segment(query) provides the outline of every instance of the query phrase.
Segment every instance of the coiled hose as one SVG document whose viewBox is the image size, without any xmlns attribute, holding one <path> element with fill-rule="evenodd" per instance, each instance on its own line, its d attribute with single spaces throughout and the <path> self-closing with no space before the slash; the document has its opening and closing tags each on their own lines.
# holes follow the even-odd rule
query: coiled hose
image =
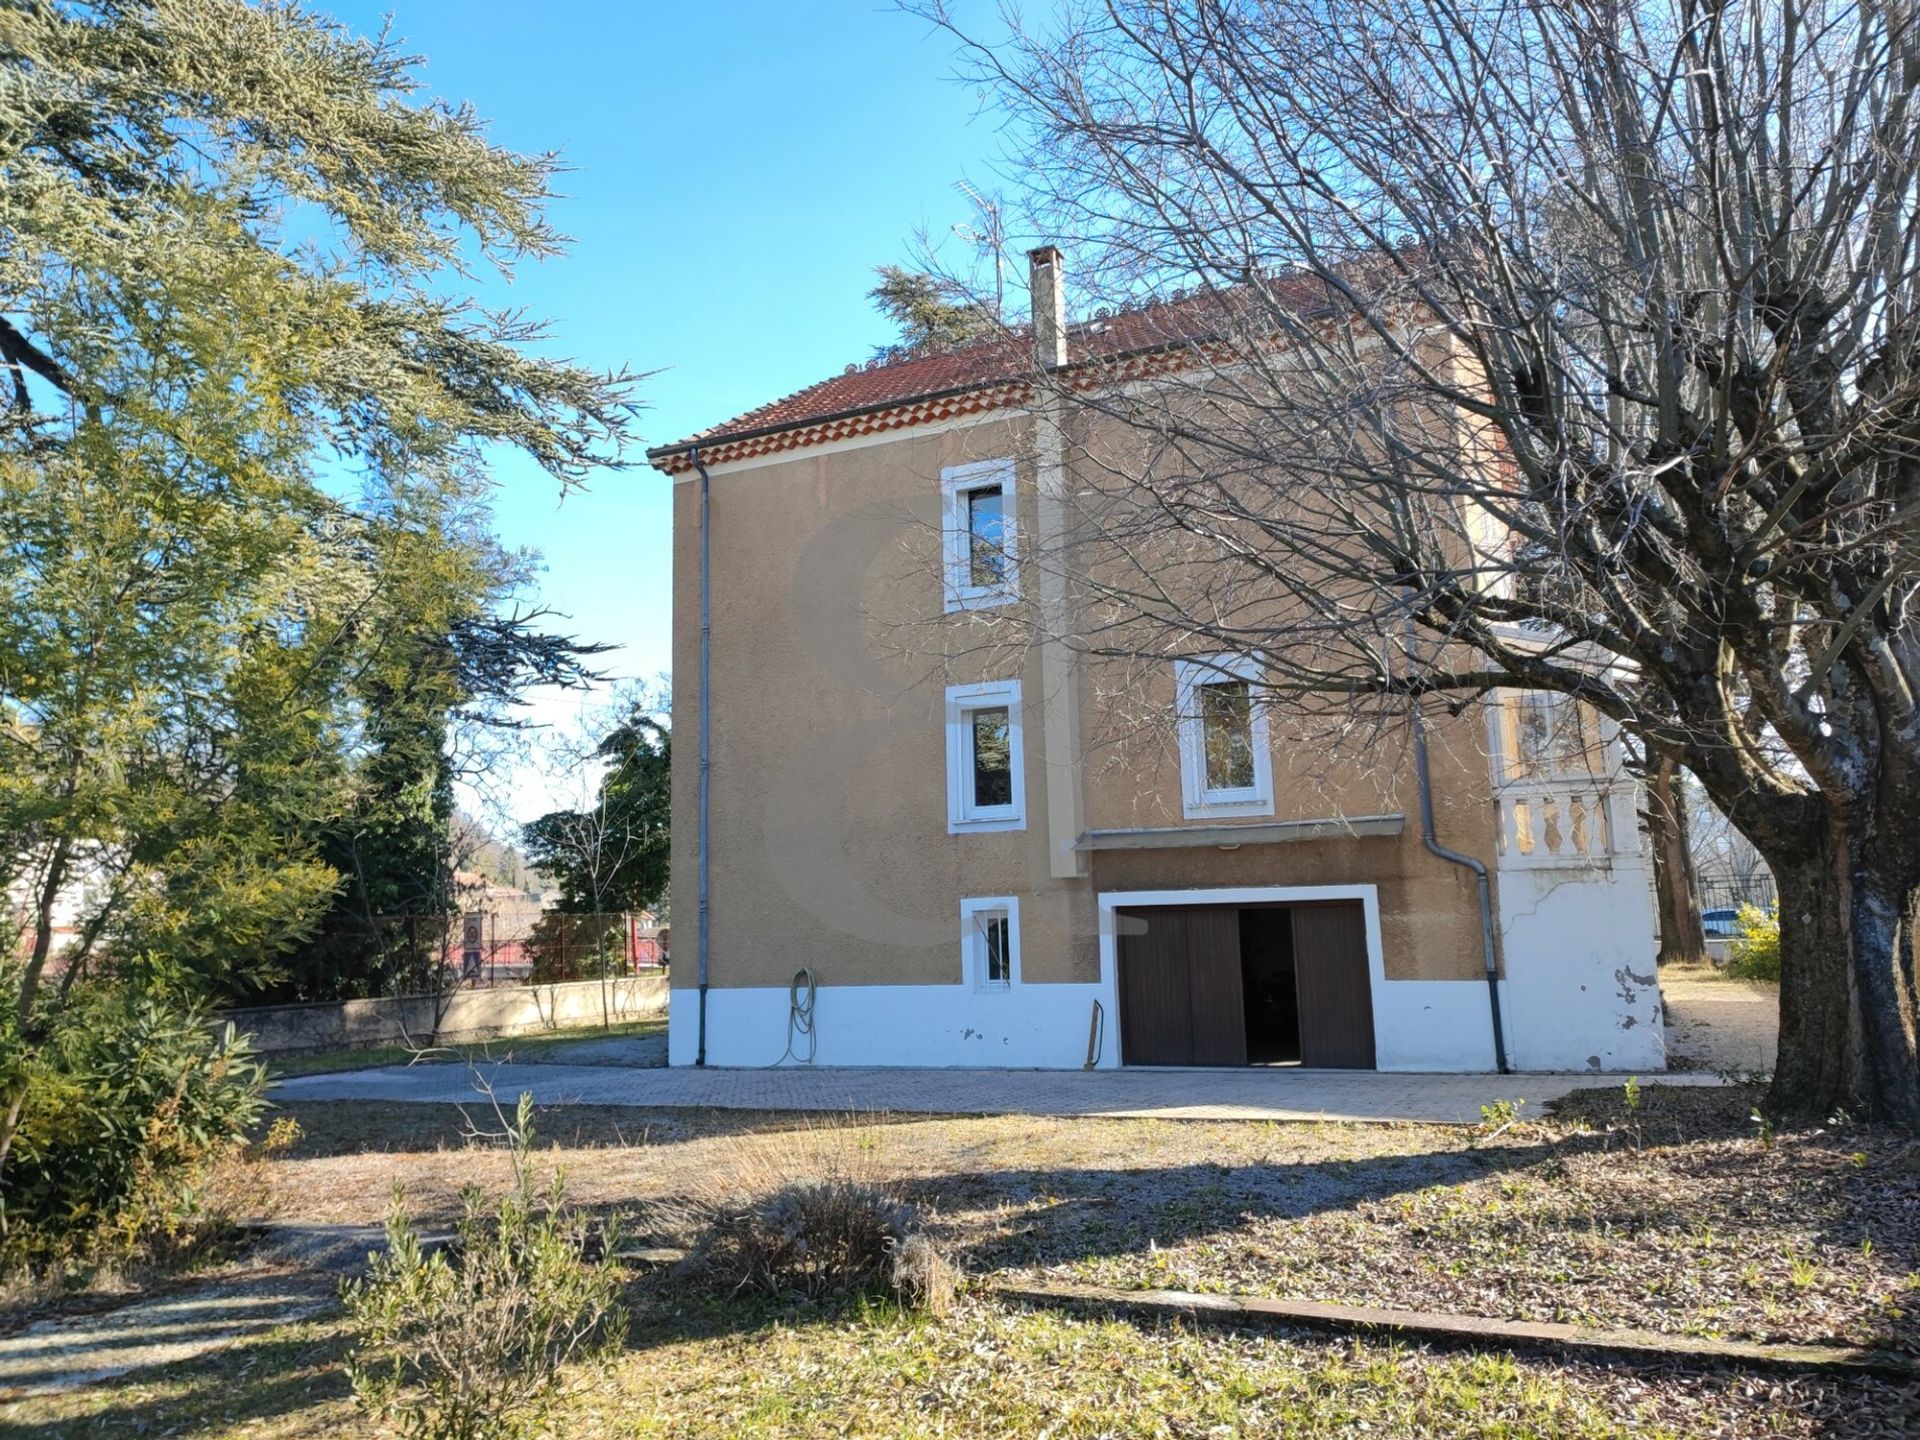
<svg viewBox="0 0 1920 1440">
<path fill-rule="evenodd" d="M 811 968 L 803 965 L 795 973 L 789 985 L 789 1009 L 786 1050 L 775 1066 L 791 1061 L 803 1065 L 813 1065 L 817 1049 L 817 1038 L 814 1026 L 814 1013 L 817 995 L 817 983 Z M 803 1046 L 805 1054 L 798 1053 L 796 1045 Z"/>
</svg>

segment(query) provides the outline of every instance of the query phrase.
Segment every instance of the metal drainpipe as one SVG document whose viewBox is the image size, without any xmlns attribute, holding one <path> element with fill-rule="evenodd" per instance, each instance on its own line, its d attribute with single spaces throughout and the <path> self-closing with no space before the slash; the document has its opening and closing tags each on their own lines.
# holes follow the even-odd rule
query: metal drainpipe
<svg viewBox="0 0 1920 1440">
<path fill-rule="evenodd" d="M 1487 983 L 1497 1069 L 1500 1074 L 1510 1073 L 1505 1043 L 1498 984 L 1493 916 L 1488 869 L 1480 860 L 1441 845 L 1436 837 L 1428 747 L 1424 722 L 1416 699 L 1411 708 L 1414 731 L 1424 844 L 1429 852 L 1446 861 L 1469 869 L 1476 875 L 1483 937 L 1485 978 Z"/>
<path fill-rule="evenodd" d="M 688 455 L 700 478 L 701 536 L 700 565 L 700 626 L 698 770 L 699 804 L 697 854 L 698 922 L 697 967 L 698 1018 L 696 1067 L 706 1066 L 709 969 L 709 827 L 710 805 L 710 706 L 709 699 L 711 620 L 710 519 L 710 476 L 695 445 Z"/>
</svg>

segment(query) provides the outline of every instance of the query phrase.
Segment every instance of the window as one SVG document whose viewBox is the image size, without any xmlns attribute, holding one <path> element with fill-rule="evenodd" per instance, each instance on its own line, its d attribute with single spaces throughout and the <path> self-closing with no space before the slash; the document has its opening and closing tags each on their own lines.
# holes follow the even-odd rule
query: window
<svg viewBox="0 0 1920 1440">
<path fill-rule="evenodd" d="M 1268 719 L 1254 692 L 1260 669 L 1252 660 L 1229 656 L 1176 664 L 1176 701 L 1179 724 L 1184 812 L 1187 818 L 1274 814 Z"/>
<path fill-rule="evenodd" d="M 964 982 L 978 993 L 1008 992 L 1019 983 L 1018 902 L 1015 896 L 961 900 L 962 961 Z"/>
<path fill-rule="evenodd" d="M 948 688 L 946 695 L 946 716 L 950 833 L 1024 829 L 1024 790 L 1019 681 L 1007 681 Z"/>
<path fill-rule="evenodd" d="M 1009 458 L 943 469 L 943 563 L 945 607 L 949 612 L 1006 604 L 1018 597 L 1014 464 Z"/>
<path fill-rule="evenodd" d="M 1510 780 L 1537 780 L 1571 776 L 1588 776 L 1604 772 L 1604 759 L 1595 716 L 1589 707 L 1569 696 L 1548 692 L 1522 692 L 1508 695 L 1502 709 L 1504 752 L 1507 757 L 1507 773 Z"/>
</svg>

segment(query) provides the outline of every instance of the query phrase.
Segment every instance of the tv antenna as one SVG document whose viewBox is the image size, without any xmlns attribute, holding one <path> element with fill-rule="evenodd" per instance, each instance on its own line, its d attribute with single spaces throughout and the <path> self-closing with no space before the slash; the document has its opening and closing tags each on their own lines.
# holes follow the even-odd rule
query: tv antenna
<svg viewBox="0 0 1920 1440">
<path fill-rule="evenodd" d="M 955 181 L 955 189 L 969 200 L 975 208 L 979 224 L 957 223 L 951 227 L 953 235 L 978 249 L 985 248 L 992 254 L 995 279 L 995 296 L 993 316 L 996 322 L 1001 322 L 1004 314 L 1004 232 L 1002 227 L 1001 208 L 997 199 L 988 197 L 966 180 Z"/>
</svg>

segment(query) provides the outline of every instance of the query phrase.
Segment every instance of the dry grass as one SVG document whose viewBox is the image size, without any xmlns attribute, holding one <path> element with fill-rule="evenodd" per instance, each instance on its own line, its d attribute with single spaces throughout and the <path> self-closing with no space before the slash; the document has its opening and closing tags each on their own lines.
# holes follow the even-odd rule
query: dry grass
<svg viewBox="0 0 1920 1440">
<path fill-rule="evenodd" d="M 1574 1097 L 1556 1118 L 1529 1116 L 1491 1141 L 1453 1128 L 1005 1118 L 855 1119 L 842 1126 L 733 1112 L 558 1109 L 539 1116 L 542 1142 L 585 1204 L 664 1216 L 722 1184 L 762 1196 L 793 1179 L 796 1154 L 827 1148 L 916 1208 L 933 1243 L 966 1274 L 1084 1280 L 1393 1304 L 1498 1316 L 1573 1319 L 1768 1339 L 1877 1341 L 1920 1353 L 1920 1162 L 1911 1141 L 1852 1127 L 1761 1138 L 1749 1122 L 1751 1091 L 1648 1089 L 1630 1111 L 1617 1090 Z M 1144 1328 L 1020 1310 L 965 1292 L 944 1318 L 908 1318 L 890 1303 L 705 1298 L 668 1271 L 635 1282 L 636 1352 L 607 1389 L 574 1396 L 557 1432 L 572 1436 L 1193 1436 L 1223 1434 L 1562 1437 L 1874 1437 L 1916 1434 L 1920 1387 L 1669 1365 L 1610 1367 L 1312 1338 Z M 295 1328 L 247 1355 L 205 1360 L 153 1379 L 52 1402 L 21 1419 L 64 1434 L 309 1437 L 366 1434 L 343 1404 L 338 1333 L 329 1322 Z M 462 1184 L 502 1185 L 500 1155 L 463 1139 L 458 1112 L 429 1106 L 305 1104 L 294 1108 L 308 1133 L 270 1168 L 289 1219 L 376 1220 L 395 1178 L 418 1206 L 451 1212 Z"/>
<path fill-rule="evenodd" d="M 1001 1117 L 864 1120 L 836 1131 L 802 1119 L 719 1112 L 554 1111 L 540 1123 L 581 1202 L 610 1207 L 704 1196 L 714 1177 L 740 1176 L 739 1192 L 765 1195 L 796 1176 L 795 1146 L 837 1145 L 924 1213 L 931 1238 L 966 1272 L 1419 1307 L 1501 1317 L 1613 1324 L 1756 1339 L 1874 1343 L 1920 1351 L 1920 1161 L 1912 1144 L 1880 1131 L 1835 1129 L 1759 1138 L 1749 1089 L 1648 1087 L 1634 1113 L 1612 1089 L 1570 1098 L 1557 1117 L 1531 1117 L 1477 1148 L 1459 1128 Z M 397 1173 L 417 1205 L 451 1214 L 461 1185 L 497 1183 L 497 1158 L 459 1141 L 459 1116 L 422 1106 L 298 1106 L 309 1135 L 280 1168 L 283 1193 L 299 1218 L 372 1220 Z M 381 1150 L 383 1131 L 408 1130 L 408 1151 Z"/>
</svg>

